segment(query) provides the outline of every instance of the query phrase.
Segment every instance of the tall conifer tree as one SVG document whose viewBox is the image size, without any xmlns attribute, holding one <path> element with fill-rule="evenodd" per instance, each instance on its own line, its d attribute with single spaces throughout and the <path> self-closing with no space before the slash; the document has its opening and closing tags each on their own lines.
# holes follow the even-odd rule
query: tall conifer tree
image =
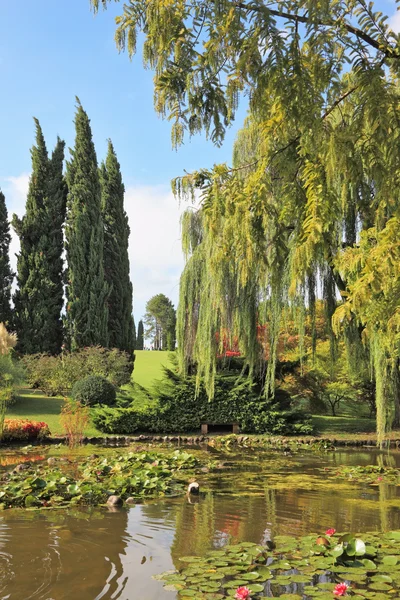
<svg viewBox="0 0 400 600">
<path fill-rule="evenodd" d="M 102 215 L 104 226 L 104 274 L 110 290 L 108 302 L 108 330 L 109 346 L 129 352 L 134 351 L 134 338 L 132 308 L 133 291 L 129 273 L 129 262 L 128 247 L 130 230 L 127 215 L 124 209 L 124 194 L 125 190 L 121 175 L 120 166 L 111 141 L 108 141 L 108 154 L 100 169 L 100 177 L 102 193 Z"/>
<path fill-rule="evenodd" d="M 144 329 L 143 322 L 141 319 L 138 324 L 138 328 L 136 345 L 136 349 L 139 350 L 143 350 L 144 348 Z"/>
<path fill-rule="evenodd" d="M 29 184 L 25 216 L 21 219 L 13 215 L 13 226 L 20 240 L 20 251 L 17 262 L 17 278 L 18 288 L 14 294 L 15 317 L 15 327 L 18 337 L 18 349 L 24 353 L 46 352 L 54 354 L 60 351 L 62 342 L 62 330 L 61 311 L 63 303 L 62 230 L 65 214 L 66 190 L 62 172 L 64 156 L 64 143 L 59 139 L 50 161 L 42 130 L 37 119 L 35 119 L 36 133 L 36 145 L 31 149 L 32 163 L 32 172 Z"/>
<path fill-rule="evenodd" d="M 10 267 L 9 256 L 9 248 L 11 239 L 7 208 L 6 207 L 4 194 L 0 191 L 0 323 L 4 323 L 8 326 L 12 325 L 12 315 L 10 303 L 11 297 L 11 289 L 13 278 L 13 274 Z"/>
<path fill-rule="evenodd" d="M 67 164 L 67 179 L 68 189 L 66 235 L 66 245 L 68 266 L 67 287 L 67 310 L 66 321 L 68 340 L 71 349 L 94 345 L 108 346 L 107 328 L 108 314 L 107 307 L 108 287 L 104 277 L 103 256 L 104 235 L 101 214 L 101 194 L 97 159 L 89 119 L 78 100 L 75 122 L 76 134 L 74 149 L 70 151 L 73 158 Z"/>
</svg>

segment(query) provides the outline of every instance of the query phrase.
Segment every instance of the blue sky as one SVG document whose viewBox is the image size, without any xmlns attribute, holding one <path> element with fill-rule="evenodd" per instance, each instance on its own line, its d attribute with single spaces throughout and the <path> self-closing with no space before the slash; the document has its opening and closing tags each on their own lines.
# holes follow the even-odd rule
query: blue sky
<svg viewBox="0 0 400 600">
<path fill-rule="evenodd" d="M 112 139 L 120 161 L 126 188 L 126 206 L 132 231 L 130 248 L 131 274 L 135 292 L 134 311 L 136 322 L 142 316 L 146 300 L 160 291 L 177 303 L 179 275 L 183 264 L 180 248 L 179 217 L 181 208 L 170 192 L 170 179 L 186 171 L 230 160 L 232 144 L 237 130 L 243 120 L 245 109 L 240 110 L 236 126 L 228 132 L 224 146 L 219 150 L 201 136 L 188 141 L 177 152 L 171 149 L 170 124 L 158 118 L 153 108 L 152 72 L 144 70 L 140 55 L 129 61 L 127 54 L 118 54 L 114 41 L 114 18 L 121 10 L 121 4 L 110 4 L 109 9 L 94 16 L 89 9 L 89 0 L 0 0 L 0 186 L 5 193 L 9 212 L 23 214 L 30 169 L 30 150 L 34 135 L 33 116 L 39 118 L 50 150 L 59 134 L 71 148 L 74 142 L 73 120 L 76 94 L 90 116 L 99 161 L 104 157 L 107 138 Z M 397 6 L 390 0 L 383 0 L 376 5 L 389 15 L 394 15 Z M 394 29 L 400 31 L 400 12 L 391 21 Z M 17 240 L 13 238 L 12 255 L 18 250 Z"/>
<path fill-rule="evenodd" d="M 131 227 L 131 274 L 135 291 L 134 313 L 137 321 L 143 313 L 146 300 L 156 293 L 163 292 L 177 302 L 179 276 L 183 263 L 180 250 L 179 231 L 179 205 L 170 192 L 170 180 L 177 175 L 218 162 L 229 161 L 236 129 L 229 131 L 223 148 L 218 149 L 201 137 L 190 139 L 177 151 L 172 150 L 169 123 L 160 119 L 154 111 L 152 73 L 144 69 L 140 54 L 130 61 L 126 54 L 119 54 L 114 43 L 114 18 L 121 9 L 121 5 L 111 4 L 109 9 L 94 16 L 89 7 L 89 0 L 30 0 L 0 1 L 0 186 L 5 194 L 9 213 L 23 214 L 30 169 L 30 150 L 34 137 L 33 115 L 40 120 L 50 150 L 58 134 L 71 147 L 74 142 L 74 127 L 75 95 L 79 97 L 90 118 L 99 161 L 104 157 L 108 137 L 112 139 L 120 161 L 126 188 L 126 205 Z M 13 256 L 18 248 L 15 238 L 12 247 Z"/>
</svg>

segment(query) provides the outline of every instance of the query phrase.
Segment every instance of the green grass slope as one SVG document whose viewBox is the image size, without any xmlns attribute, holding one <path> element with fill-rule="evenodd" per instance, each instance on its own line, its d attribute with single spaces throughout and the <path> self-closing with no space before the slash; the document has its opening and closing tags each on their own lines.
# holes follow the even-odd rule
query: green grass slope
<svg viewBox="0 0 400 600">
<path fill-rule="evenodd" d="M 145 351 L 135 350 L 135 364 L 132 378 L 134 382 L 146 388 L 150 388 L 155 381 L 161 379 L 163 374 L 162 366 L 166 366 L 167 367 L 172 365 L 171 360 L 172 352 L 160 351 Z"/>
</svg>

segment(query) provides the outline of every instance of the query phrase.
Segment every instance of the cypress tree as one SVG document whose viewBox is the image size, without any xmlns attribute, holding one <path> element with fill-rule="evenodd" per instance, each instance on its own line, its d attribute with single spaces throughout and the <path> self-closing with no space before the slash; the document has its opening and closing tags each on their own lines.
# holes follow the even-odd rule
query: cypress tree
<svg viewBox="0 0 400 600">
<path fill-rule="evenodd" d="M 134 338 L 132 310 L 132 304 L 133 292 L 129 274 L 129 262 L 128 247 L 130 230 L 127 215 L 124 209 L 124 194 L 125 190 L 121 175 L 120 166 L 111 141 L 109 139 L 107 159 L 102 164 L 100 170 L 100 176 L 102 195 L 101 204 L 104 229 L 104 275 L 110 290 L 108 302 L 108 342 L 110 347 L 114 347 L 129 352 L 134 351 Z"/>
<path fill-rule="evenodd" d="M 4 194 L 0 191 L 0 323 L 4 323 L 8 326 L 12 325 L 12 313 L 10 304 L 11 296 L 11 288 L 13 280 L 13 274 L 10 267 L 9 256 L 9 248 L 11 239 L 7 208 L 6 207 Z"/>
<path fill-rule="evenodd" d="M 32 173 L 30 178 L 25 216 L 21 219 L 13 215 L 13 226 L 20 240 L 20 251 L 17 261 L 17 278 L 18 288 L 14 294 L 15 317 L 15 327 L 18 337 L 18 349 L 24 353 L 46 352 L 54 354 L 61 350 L 62 338 L 61 310 L 63 305 L 62 230 L 65 214 L 66 190 L 62 172 L 64 156 L 64 143 L 59 139 L 50 161 L 39 120 L 35 119 L 36 135 L 36 145 L 31 149 L 32 163 Z"/>
<path fill-rule="evenodd" d="M 136 328 L 135 321 L 133 315 L 132 315 L 133 333 L 133 345 L 134 349 L 136 349 L 137 337 L 136 332 Z"/>
<path fill-rule="evenodd" d="M 68 343 L 72 349 L 93 345 L 108 346 L 107 327 L 108 313 L 107 309 L 108 287 L 104 277 L 103 260 L 103 249 L 104 239 L 101 212 L 101 193 L 97 159 L 89 119 L 78 100 L 75 120 L 76 138 L 71 161 L 67 163 L 67 180 L 68 188 L 66 234 L 66 245 L 68 266 L 67 287 L 67 307 L 66 322 Z"/>
<path fill-rule="evenodd" d="M 136 349 L 139 350 L 143 350 L 144 348 L 144 329 L 143 322 L 141 319 L 138 324 L 138 329 L 136 345 Z"/>
<path fill-rule="evenodd" d="M 47 328 L 48 351 L 55 353 L 60 352 L 63 341 L 63 325 L 61 314 L 63 304 L 64 280 L 64 269 L 63 252 L 64 248 L 63 229 L 66 213 L 67 187 L 63 172 L 65 142 L 58 138 L 57 143 L 49 163 L 47 209 L 48 230 L 46 236 L 47 247 L 46 252 L 51 290 L 49 297 Z"/>
</svg>

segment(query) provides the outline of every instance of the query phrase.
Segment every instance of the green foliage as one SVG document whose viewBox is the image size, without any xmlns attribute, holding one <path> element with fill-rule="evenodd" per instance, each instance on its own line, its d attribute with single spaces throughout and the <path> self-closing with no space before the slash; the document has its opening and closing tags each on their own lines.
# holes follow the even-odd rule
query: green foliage
<svg viewBox="0 0 400 600">
<path fill-rule="evenodd" d="M 196 393 L 196 377 L 183 378 L 170 369 L 165 369 L 165 379 L 160 382 L 156 391 L 157 403 L 148 405 L 145 409 L 135 408 L 135 389 L 133 393 L 133 407 L 97 410 L 92 419 L 97 428 L 108 433 L 133 433 L 137 431 L 162 433 L 191 432 L 199 430 L 202 423 L 219 424 L 239 423 L 244 432 L 276 434 L 309 434 L 313 432 L 309 420 L 303 412 L 282 409 L 277 402 L 267 402 L 247 383 L 237 384 L 236 377 L 218 376 L 213 400 L 209 401 L 203 385 Z"/>
<path fill-rule="evenodd" d="M 400 579 L 397 574 L 399 560 L 400 532 L 394 531 L 382 534 L 366 533 L 361 538 L 351 533 L 337 534 L 335 529 L 328 529 L 324 535 L 309 535 L 298 538 L 287 535 L 278 535 L 264 545 L 248 542 L 227 545 L 221 549 L 211 551 L 202 556 L 181 556 L 182 567 L 174 571 L 168 571 L 156 577 L 162 581 L 166 590 L 180 592 L 181 597 L 194 598 L 211 595 L 226 598 L 234 597 L 236 590 L 245 587 L 252 597 L 263 597 L 267 586 L 271 586 L 275 597 L 284 599 L 325 600 L 340 596 L 351 597 L 354 593 L 356 598 L 384 598 L 391 593 L 398 593 Z M 288 587 L 298 593 L 285 593 Z"/>
<path fill-rule="evenodd" d="M 137 336 L 136 343 L 136 349 L 139 350 L 143 350 L 144 346 L 144 330 L 143 321 L 139 319 Z"/>
<path fill-rule="evenodd" d="M 188 471 L 197 465 L 197 461 L 192 455 L 178 450 L 170 454 L 144 453 L 131 452 L 107 458 L 93 457 L 80 463 L 73 475 L 71 469 L 61 463 L 52 468 L 47 465 L 32 465 L 21 472 L 12 471 L 1 475 L 0 508 L 23 507 L 64 506 L 81 504 L 86 505 L 96 505 L 105 503 L 109 495 L 116 494 L 125 499 L 132 497 L 139 499 L 171 495 L 182 492 L 182 485 L 177 481 L 181 472 Z"/>
<path fill-rule="evenodd" d="M 155 350 L 175 350 L 176 342 L 176 312 L 172 303 L 164 294 L 158 294 L 150 299 L 146 304 L 146 313 L 144 319 L 146 326 L 145 337 L 150 339 Z"/>
<path fill-rule="evenodd" d="M 67 218 L 65 231 L 67 260 L 68 264 L 67 283 L 66 332 L 70 349 L 75 350 L 86 346 L 97 345 L 108 346 L 107 325 L 108 321 L 107 300 L 110 291 L 105 279 L 103 261 L 104 234 L 101 213 L 101 194 L 97 160 L 89 119 L 78 100 L 75 122 L 76 135 L 74 148 L 71 152 L 72 158 L 67 164 L 67 182 L 68 186 L 67 209 Z"/>
<path fill-rule="evenodd" d="M 201 195 L 201 209 L 183 221 L 183 241 L 188 260 L 181 282 L 178 322 L 178 342 L 183 370 L 194 362 L 212 398 L 216 371 L 216 333 L 228 330 L 235 336 L 248 363 L 250 378 L 263 362 L 256 326 L 269 321 L 270 355 L 266 385 L 267 396 L 274 389 L 278 323 L 288 306 L 298 309 L 300 333 L 306 305 L 312 308 L 321 287 L 329 320 L 332 361 L 336 352 L 333 330 L 340 333 L 350 327 L 368 347 L 375 371 L 378 437 L 381 442 L 388 432 L 395 408 L 400 419 L 400 395 L 398 381 L 400 349 L 400 271 L 399 218 L 400 196 L 399 94 L 400 36 L 391 29 L 387 15 L 375 10 L 373 3 L 344 0 L 291 0 L 238 3 L 234 0 L 165 2 L 158 0 L 150 6 L 146 0 L 127 0 L 117 20 L 116 42 L 119 49 L 134 55 L 141 34 L 144 64 L 154 70 L 155 109 L 172 122 L 172 145 L 180 145 L 186 132 L 190 135 L 203 131 L 217 144 L 222 142 L 227 128 L 234 120 L 241 95 L 249 96 L 249 115 L 234 147 L 232 167 L 222 164 L 196 171 L 174 181 L 173 188 L 177 196 L 194 198 L 195 191 Z M 108 5 L 109 0 L 92 0 L 93 9 Z M 336 311 L 337 297 L 343 301 Z"/>
<path fill-rule="evenodd" d="M 83 438 L 90 419 L 90 415 L 89 408 L 83 403 L 69 399 L 67 399 L 62 407 L 60 417 L 60 422 L 67 439 L 69 447 L 72 448 L 82 443 Z"/>
<path fill-rule="evenodd" d="M 75 401 L 80 403 L 85 406 L 103 405 L 108 406 L 114 405 L 116 401 L 116 390 L 114 385 L 106 379 L 98 375 L 92 375 L 76 382 L 72 388 L 71 392 L 71 396 Z"/>
<path fill-rule="evenodd" d="M 47 352 L 55 355 L 61 351 L 63 332 L 61 313 L 63 305 L 63 229 L 66 207 L 66 186 L 63 175 L 64 142 L 59 139 L 50 159 L 49 158 L 42 130 L 38 121 L 35 118 L 36 134 L 36 145 L 31 149 L 32 161 L 32 173 L 30 179 L 25 215 L 21 220 L 14 214 L 12 223 L 21 243 L 17 263 L 17 279 L 18 287 L 14 295 L 15 326 L 18 336 L 18 350 L 24 353 Z"/>
<path fill-rule="evenodd" d="M 118 161 L 111 140 L 109 140 L 107 159 L 101 164 L 100 171 L 101 195 L 101 208 L 104 227 L 104 274 L 110 290 L 108 301 L 108 347 L 117 348 L 132 353 L 134 349 L 134 324 L 132 314 L 132 301 L 133 291 L 129 274 L 130 270 L 129 265 L 128 247 L 130 230 L 127 215 L 124 209 L 124 194 L 125 190 Z"/>
<path fill-rule="evenodd" d="M 40 389 L 49 395 L 67 394 L 78 380 L 90 375 L 97 375 L 107 378 L 114 386 L 119 387 L 129 382 L 132 370 L 132 363 L 131 358 L 128 354 L 117 349 L 111 350 L 99 347 L 89 347 L 70 353 L 66 352 L 57 357 L 41 354 L 24 356 L 23 361 L 27 370 L 28 383 L 35 389 Z"/>
<path fill-rule="evenodd" d="M 11 288 L 14 276 L 10 266 L 9 257 L 9 248 L 11 240 L 10 230 L 7 211 L 4 194 L 0 191 L 0 280 L 2 283 L 0 289 L 0 322 L 10 326 L 12 321 L 11 302 Z"/>
</svg>

